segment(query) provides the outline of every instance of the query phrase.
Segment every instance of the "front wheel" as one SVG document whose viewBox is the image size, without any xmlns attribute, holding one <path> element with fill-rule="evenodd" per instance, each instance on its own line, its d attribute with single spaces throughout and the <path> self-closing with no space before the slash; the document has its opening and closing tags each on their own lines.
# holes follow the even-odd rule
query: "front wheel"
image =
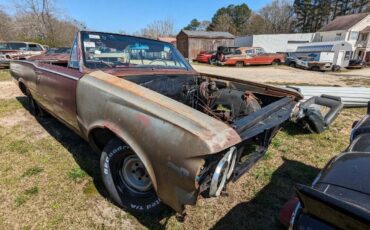
<svg viewBox="0 0 370 230">
<path fill-rule="evenodd" d="M 111 197 L 119 206 L 128 211 L 143 214 L 159 214 L 159 212 L 163 210 L 164 205 L 156 194 L 148 173 L 144 165 L 137 155 L 126 145 L 118 139 L 113 139 L 103 150 L 100 161 L 101 172 L 103 181 L 108 192 Z"/>
<path fill-rule="evenodd" d="M 235 66 L 239 68 L 244 67 L 244 63 L 242 62 L 236 62 Z"/>
</svg>

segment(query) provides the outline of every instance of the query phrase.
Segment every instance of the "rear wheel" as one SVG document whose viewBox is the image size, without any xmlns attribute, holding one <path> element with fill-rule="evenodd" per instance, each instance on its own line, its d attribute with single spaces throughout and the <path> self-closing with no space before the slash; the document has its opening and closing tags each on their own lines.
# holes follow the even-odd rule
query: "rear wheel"
<svg viewBox="0 0 370 230">
<path fill-rule="evenodd" d="M 148 173 L 144 165 L 137 155 L 126 145 L 118 139 L 112 139 L 104 149 L 101 158 L 100 163 L 102 178 L 106 188 L 113 200 L 121 207 L 129 211 L 141 214 L 159 214 L 159 212 L 163 210 L 164 205 L 156 194 Z"/>
<path fill-rule="evenodd" d="M 311 67 L 312 72 L 313 71 L 317 71 L 317 72 L 321 70 L 319 66 L 315 66 Z"/>
<path fill-rule="evenodd" d="M 289 65 L 290 67 L 295 68 L 296 68 L 296 63 L 295 62 L 291 62 Z"/>
<path fill-rule="evenodd" d="M 244 67 L 244 63 L 242 62 L 236 62 L 235 66 L 240 68 L 243 67 Z"/>
<path fill-rule="evenodd" d="M 274 60 L 271 64 L 275 66 L 276 66 L 280 64 L 280 60 L 276 59 L 278 60 Z"/>
</svg>

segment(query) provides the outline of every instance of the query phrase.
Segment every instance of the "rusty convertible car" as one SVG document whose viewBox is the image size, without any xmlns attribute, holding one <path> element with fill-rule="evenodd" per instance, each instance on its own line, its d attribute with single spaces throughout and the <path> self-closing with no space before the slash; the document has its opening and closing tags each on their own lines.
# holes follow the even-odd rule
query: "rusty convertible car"
<svg viewBox="0 0 370 230">
<path fill-rule="evenodd" d="M 46 111 L 79 134 L 101 155 L 100 167 L 104 184 L 112 199 L 121 207 L 132 212 L 147 213 L 158 213 L 166 204 L 181 214 L 186 204 L 195 204 L 199 195 L 210 196 L 219 196 L 226 184 L 241 177 L 266 151 L 268 146 L 282 123 L 294 116 L 297 122 L 308 125 L 313 122 L 306 103 L 299 103 L 302 97 L 298 92 L 252 82 L 215 76 L 202 76 L 194 70 L 171 44 L 149 39 L 101 32 L 79 31 L 75 38 L 67 67 L 40 62 L 20 61 L 12 61 L 10 71 L 21 89 L 29 98 L 31 112 L 36 115 Z M 341 103 L 334 100 L 335 105 L 324 118 L 327 126 L 339 111 Z"/>
</svg>

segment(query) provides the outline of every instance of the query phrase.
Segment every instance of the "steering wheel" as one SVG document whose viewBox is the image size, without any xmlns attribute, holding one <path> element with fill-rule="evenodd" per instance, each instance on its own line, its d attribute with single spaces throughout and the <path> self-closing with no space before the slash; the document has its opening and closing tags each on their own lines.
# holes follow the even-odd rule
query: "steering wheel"
<svg viewBox="0 0 370 230">
<path fill-rule="evenodd" d="M 150 65 L 155 62 L 162 62 L 166 65 L 164 66 L 167 66 L 167 62 L 165 60 L 159 59 L 155 59 L 148 64 Z"/>
</svg>

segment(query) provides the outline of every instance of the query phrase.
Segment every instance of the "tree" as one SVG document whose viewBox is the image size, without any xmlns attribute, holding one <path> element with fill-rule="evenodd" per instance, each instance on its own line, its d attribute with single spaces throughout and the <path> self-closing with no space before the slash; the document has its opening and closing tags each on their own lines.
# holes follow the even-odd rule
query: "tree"
<svg viewBox="0 0 370 230">
<path fill-rule="evenodd" d="M 182 29 L 187 30 L 193 30 L 202 31 L 206 30 L 206 29 L 210 24 L 210 22 L 208 21 L 199 21 L 196 19 L 192 19 L 190 23 L 185 27 Z"/>
<path fill-rule="evenodd" d="M 14 22 L 14 36 L 19 40 L 24 40 L 37 42 L 51 46 L 70 46 L 74 37 L 76 31 L 84 27 L 83 23 L 80 23 L 75 20 L 63 19 L 58 18 L 57 9 L 55 8 L 53 0 L 20 0 L 15 4 L 16 10 L 16 14 Z"/>
<path fill-rule="evenodd" d="M 294 9 L 290 1 L 284 0 L 273 0 L 272 2 L 261 9 L 259 13 L 262 18 L 263 18 L 265 22 L 264 26 L 269 28 L 270 29 L 270 33 L 289 33 L 294 31 Z"/>
<path fill-rule="evenodd" d="M 185 27 L 182 29 L 187 30 L 198 30 L 198 29 L 201 24 L 197 19 L 192 19 L 190 23 Z"/>
<path fill-rule="evenodd" d="M 174 36 L 174 24 L 172 20 L 171 19 L 168 19 L 164 20 L 158 20 L 153 22 L 139 32 L 135 33 L 135 35 L 149 38 L 156 39 L 159 37 L 168 36 Z"/>
<path fill-rule="evenodd" d="M 0 10 L 0 41 L 3 40 L 10 40 L 12 36 L 12 26 L 11 28 L 12 21 L 11 17 L 7 14 L 4 11 Z"/>
<path fill-rule="evenodd" d="M 229 32 L 232 34 L 236 34 L 237 32 L 237 31 L 233 22 L 233 20 L 229 14 L 225 13 L 220 15 L 219 15 L 214 19 L 212 19 L 212 22 L 207 29 L 207 30 L 214 31 L 224 31 Z"/>
<path fill-rule="evenodd" d="M 327 24 L 338 16 L 346 15 L 350 14 L 366 12 L 370 11 L 369 6 L 370 5 L 369 0 L 295 0 L 293 5 L 296 16 L 296 31 L 301 32 L 314 32 Z"/>
<path fill-rule="evenodd" d="M 250 35 L 259 34 L 270 33 L 270 25 L 261 15 L 254 13 L 252 13 L 252 14 L 248 20 L 248 21 L 245 28 L 244 35 Z"/>
<path fill-rule="evenodd" d="M 312 26 L 311 28 L 312 23 L 313 7 L 311 0 L 295 0 L 293 5 L 294 11 L 296 15 L 296 21 L 295 26 L 296 24 L 296 29 L 300 32 L 312 32 Z"/>
<path fill-rule="evenodd" d="M 207 30 L 212 31 L 227 31 L 233 34 L 237 35 L 241 35 L 246 30 L 246 26 L 248 22 L 249 17 L 250 17 L 252 12 L 249 7 L 245 3 L 240 5 L 229 5 L 227 8 L 223 7 L 218 10 L 213 17 L 211 22 L 207 29 Z"/>
</svg>

